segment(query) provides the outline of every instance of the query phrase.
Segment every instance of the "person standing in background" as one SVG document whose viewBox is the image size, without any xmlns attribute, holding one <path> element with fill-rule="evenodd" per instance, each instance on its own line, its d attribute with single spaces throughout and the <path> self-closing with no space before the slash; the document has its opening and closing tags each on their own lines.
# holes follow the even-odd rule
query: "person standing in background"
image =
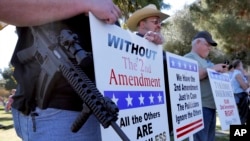
<svg viewBox="0 0 250 141">
<path fill-rule="evenodd" d="M 249 111 L 249 109 L 248 98 L 250 86 L 249 83 L 249 76 L 246 72 L 243 67 L 243 64 L 241 60 L 237 59 L 232 62 L 232 66 L 234 70 L 230 78 L 231 79 L 231 83 L 233 90 L 234 95 L 236 104 L 237 104 L 239 115 L 241 122 L 241 124 L 245 125 L 248 117 Z"/>
<path fill-rule="evenodd" d="M 217 46 L 217 43 L 213 40 L 211 35 L 209 32 L 205 31 L 200 31 L 193 37 L 192 42 L 192 48 L 190 52 L 183 56 L 198 61 L 199 73 L 200 84 L 201 94 L 202 107 L 203 113 L 204 129 L 201 130 L 194 134 L 194 141 L 215 141 L 216 119 L 216 108 L 215 103 L 212 92 L 207 72 L 207 68 L 209 68 L 222 73 L 227 71 L 227 65 L 223 63 L 219 64 L 215 64 L 213 63 L 207 58 L 213 46 Z"/>
</svg>

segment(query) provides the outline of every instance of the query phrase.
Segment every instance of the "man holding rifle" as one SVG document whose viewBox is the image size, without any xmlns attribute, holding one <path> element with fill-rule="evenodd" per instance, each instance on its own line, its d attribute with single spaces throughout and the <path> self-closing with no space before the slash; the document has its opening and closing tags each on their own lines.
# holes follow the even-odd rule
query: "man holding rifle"
<svg viewBox="0 0 250 141">
<path fill-rule="evenodd" d="M 71 132 L 70 128 L 82 109 L 83 101 L 70 85 L 65 78 L 57 74 L 57 77 L 49 76 L 42 70 L 41 63 L 44 60 L 39 60 L 39 57 L 28 60 L 21 60 L 22 51 L 31 47 L 40 48 L 44 48 L 35 42 L 41 42 L 41 40 L 35 36 L 38 31 L 37 29 L 42 30 L 45 34 L 53 43 L 58 44 L 64 38 L 60 38 L 60 34 L 62 31 L 66 31 L 76 39 L 76 41 L 82 48 L 84 50 L 90 54 L 92 53 L 89 25 L 88 12 L 92 12 L 96 17 L 108 24 L 113 24 L 117 21 L 121 14 L 119 8 L 110 0 L 45 0 L 41 1 L 27 0 L 22 1 L 18 0 L 0 0 L 0 21 L 9 24 L 17 26 L 18 41 L 10 63 L 15 67 L 14 76 L 18 83 L 18 85 L 12 106 L 14 124 L 17 134 L 22 140 L 27 141 L 35 140 L 38 141 L 52 140 L 59 141 L 67 140 L 74 141 L 97 141 L 101 140 L 99 121 L 93 116 L 89 117 L 82 128 L 76 133 Z M 86 63 L 82 62 L 84 64 L 83 69 L 91 81 L 94 81 L 93 65 L 91 61 Z M 40 91 L 50 94 L 47 100 L 41 99 Z M 48 78 L 53 78 L 53 83 L 48 82 Z M 49 84 L 49 91 L 43 86 Z M 43 80 L 42 84 L 38 86 L 41 80 Z M 47 104 L 38 104 L 42 102 L 41 101 Z M 92 59 L 91 54 L 89 59 Z"/>
</svg>

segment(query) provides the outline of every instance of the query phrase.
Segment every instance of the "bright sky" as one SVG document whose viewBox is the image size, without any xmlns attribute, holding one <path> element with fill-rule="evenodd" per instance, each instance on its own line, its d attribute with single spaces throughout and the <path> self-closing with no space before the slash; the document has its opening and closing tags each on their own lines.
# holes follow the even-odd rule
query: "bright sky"
<svg viewBox="0 0 250 141">
<path fill-rule="evenodd" d="M 195 1 L 197 0 L 163 0 L 165 4 L 166 3 L 169 3 L 171 5 L 171 9 L 169 10 L 163 10 L 163 12 L 170 15 L 170 16 L 174 14 L 174 12 L 176 12 L 178 10 L 183 9 L 185 4 L 188 5 L 194 2 Z"/>
<path fill-rule="evenodd" d="M 10 60 L 12 56 L 12 54 L 14 50 L 15 44 L 16 46 L 17 36 L 15 32 L 15 28 L 16 27 L 12 26 L 9 25 L 4 28 L 5 29 L 0 30 L 0 69 L 4 70 L 4 68 L 8 68 Z"/>
<path fill-rule="evenodd" d="M 4 28 L 4 29 L 0 31 L 0 69 L 2 69 L 2 72 L 5 68 L 9 68 L 8 67 L 12 54 L 13 53 L 17 38 L 17 36 L 15 32 L 15 27 L 10 25 Z M 196 0 L 164 0 L 165 3 L 169 3 L 171 5 L 171 9 L 169 10 L 164 10 L 163 12 L 168 14 L 171 15 L 177 10 L 180 9 L 182 9 L 185 4 L 190 4 L 194 2 Z"/>
</svg>

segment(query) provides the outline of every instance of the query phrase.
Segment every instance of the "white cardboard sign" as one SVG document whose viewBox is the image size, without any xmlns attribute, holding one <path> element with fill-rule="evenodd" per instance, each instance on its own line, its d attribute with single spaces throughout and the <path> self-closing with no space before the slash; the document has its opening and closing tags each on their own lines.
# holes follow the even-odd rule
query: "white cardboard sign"
<svg viewBox="0 0 250 141">
<path fill-rule="evenodd" d="M 240 121 L 237 106 L 235 101 L 233 92 L 232 87 L 230 81 L 229 75 L 226 73 L 220 73 L 208 68 L 207 67 L 207 71 L 213 94 L 218 114 L 221 124 L 222 131 L 223 130 L 229 130 L 230 125 L 236 124 L 240 125 L 241 124 Z"/>
<path fill-rule="evenodd" d="M 162 47 L 149 42 L 143 38 L 140 37 L 135 34 L 121 28 L 115 25 L 108 25 L 97 19 L 90 13 L 90 17 L 91 33 L 95 71 L 96 85 L 99 90 L 103 95 L 111 98 L 116 103 L 120 110 L 119 113 L 119 118 L 116 122 L 119 126 L 129 138 L 131 141 L 162 140 L 170 140 L 169 134 L 166 103 L 164 79 Z M 101 127 L 103 141 L 119 141 L 121 139 L 111 127 L 104 129 Z"/>
<path fill-rule="evenodd" d="M 197 62 L 191 59 L 180 56 L 172 53 L 166 52 L 168 72 L 169 90 L 171 105 L 172 115 L 173 129 L 175 141 L 179 141 L 191 136 L 195 133 L 204 128 L 202 111 L 202 107 L 200 89 L 200 82 L 198 72 L 198 66 Z"/>
</svg>

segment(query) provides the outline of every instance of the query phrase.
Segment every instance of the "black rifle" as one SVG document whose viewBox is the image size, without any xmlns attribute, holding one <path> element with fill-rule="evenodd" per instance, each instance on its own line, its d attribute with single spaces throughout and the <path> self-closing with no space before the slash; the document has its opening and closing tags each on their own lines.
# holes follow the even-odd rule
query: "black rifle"
<svg viewBox="0 0 250 141">
<path fill-rule="evenodd" d="M 129 141 L 129 139 L 116 123 L 119 110 L 113 101 L 109 98 L 102 95 L 96 87 L 95 85 L 88 77 L 81 68 L 80 66 L 85 64 L 89 62 L 89 53 L 84 50 L 79 44 L 77 39 L 77 35 L 68 30 L 62 30 L 60 36 L 56 40 L 49 38 L 43 30 L 38 27 L 33 27 L 32 31 L 35 36 L 34 39 L 34 45 L 18 53 L 18 57 L 23 63 L 34 60 L 38 61 L 41 65 L 41 70 L 37 87 L 37 91 L 38 95 L 37 103 L 39 107 L 44 108 L 47 106 L 47 102 L 49 98 L 50 92 L 53 87 L 53 84 L 57 79 L 62 74 L 75 91 L 81 98 L 83 101 L 83 109 L 82 111 L 76 120 L 72 125 L 71 132 L 77 132 L 87 120 L 91 114 L 95 115 L 95 116 L 105 129 L 111 125 L 113 128 L 123 141 Z"/>
</svg>

